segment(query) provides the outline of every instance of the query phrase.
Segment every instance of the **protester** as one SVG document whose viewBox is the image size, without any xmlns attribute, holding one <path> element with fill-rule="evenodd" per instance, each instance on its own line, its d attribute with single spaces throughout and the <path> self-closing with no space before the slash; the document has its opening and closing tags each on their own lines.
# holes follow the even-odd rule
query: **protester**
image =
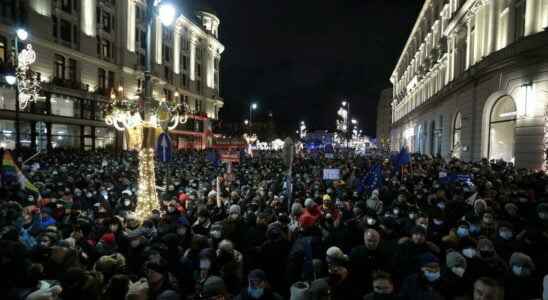
<svg viewBox="0 0 548 300">
<path fill-rule="evenodd" d="M 292 195 L 288 194 L 286 181 L 287 169 L 281 153 L 266 151 L 243 157 L 229 168 L 205 151 L 175 151 L 171 162 L 157 164 L 158 209 L 145 219 L 139 219 L 135 213 L 138 202 L 138 156 L 132 152 L 55 150 L 40 154 L 23 167 L 14 164 L 31 156 L 28 151 L 11 152 L 0 150 L 3 159 L 0 192 L 0 284 L 2 299 L 29 300 L 53 299 L 77 300 L 135 299 L 140 300 L 185 299 L 369 299 L 525 300 L 546 298 L 548 265 L 548 177 L 545 173 L 515 168 L 513 164 L 500 161 L 469 162 L 401 152 L 394 155 L 378 152 L 364 156 L 342 153 L 326 156 L 318 150 L 295 156 L 292 171 Z M 340 170 L 340 180 L 323 180 L 323 168 Z"/>
</svg>

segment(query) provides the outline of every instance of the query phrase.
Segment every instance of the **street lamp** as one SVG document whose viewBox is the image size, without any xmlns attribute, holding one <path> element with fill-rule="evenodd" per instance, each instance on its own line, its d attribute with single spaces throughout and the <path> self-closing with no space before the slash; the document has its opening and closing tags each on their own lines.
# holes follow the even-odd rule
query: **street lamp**
<svg viewBox="0 0 548 300">
<path fill-rule="evenodd" d="M 144 90 L 138 102 L 134 99 L 123 99 L 123 95 L 117 95 L 121 98 L 114 98 L 106 113 L 105 122 L 121 131 L 134 128 L 138 130 L 137 138 L 141 140 L 139 151 L 138 205 L 136 211 L 137 216 L 141 219 L 148 217 L 153 211 L 159 207 L 158 198 L 156 190 L 154 151 L 156 139 L 156 129 L 161 128 L 166 132 L 187 121 L 186 104 L 181 104 L 177 101 L 155 100 L 152 96 L 152 27 L 155 17 L 158 17 L 164 26 L 170 26 L 175 20 L 177 13 L 175 7 L 170 1 L 154 0 L 146 0 L 146 27 L 144 79 Z"/>
<path fill-rule="evenodd" d="M 246 126 L 249 125 L 249 120 L 247 119 L 243 121 L 245 122 L 244 123 Z"/>
<path fill-rule="evenodd" d="M 9 74 L 11 75 L 5 75 L 5 79 L 7 83 L 11 86 L 15 85 L 16 81 L 16 76 Z"/>
<path fill-rule="evenodd" d="M 258 108 L 258 104 L 256 103 L 251 103 L 249 109 L 249 115 L 250 113 L 249 122 L 251 123 L 253 119 L 253 111 L 257 109 Z"/>
</svg>

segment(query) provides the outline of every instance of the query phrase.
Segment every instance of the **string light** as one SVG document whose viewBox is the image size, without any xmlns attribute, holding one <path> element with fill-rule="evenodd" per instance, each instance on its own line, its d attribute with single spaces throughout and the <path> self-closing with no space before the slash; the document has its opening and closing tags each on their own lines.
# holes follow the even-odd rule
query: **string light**
<svg viewBox="0 0 548 300">
<path fill-rule="evenodd" d="M 136 215 L 138 219 L 143 220 L 150 216 L 153 210 L 159 209 L 159 205 L 156 190 L 155 168 L 154 149 L 152 148 L 142 148 L 139 152 L 138 156 L 139 158 L 139 169 L 138 192 L 138 201 L 136 211 Z"/>
</svg>

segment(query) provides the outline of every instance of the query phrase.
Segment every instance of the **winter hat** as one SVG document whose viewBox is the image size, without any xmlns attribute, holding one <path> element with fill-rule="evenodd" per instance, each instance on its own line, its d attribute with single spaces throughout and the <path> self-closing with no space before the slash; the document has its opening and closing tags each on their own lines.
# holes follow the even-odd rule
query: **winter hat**
<svg viewBox="0 0 548 300">
<path fill-rule="evenodd" d="M 235 204 L 234 204 L 230 206 L 229 210 L 229 214 L 235 214 L 240 215 L 241 213 L 241 209 L 239 205 Z"/>
<path fill-rule="evenodd" d="M 120 254 L 116 253 L 116 254 L 101 256 L 94 266 L 94 270 L 110 276 L 115 274 L 122 270 L 126 266 L 126 262 L 124 256 Z"/>
<path fill-rule="evenodd" d="M 224 292 L 226 288 L 225 285 L 224 280 L 220 277 L 216 276 L 212 276 L 208 278 L 207 279 L 203 285 L 203 289 L 204 297 L 213 297 L 218 295 Z"/>
<path fill-rule="evenodd" d="M 493 244 L 489 239 L 485 238 L 481 238 L 478 242 L 477 247 L 480 251 L 494 251 L 495 249 Z"/>
<path fill-rule="evenodd" d="M 146 268 L 149 270 L 151 270 L 161 274 L 166 274 L 168 271 L 168 265 L 164 258 L 159 257 L 161 258 L 157 259 L 151 260 L 146 263 Z"/>
<path fill-rule="evenodd" d="M 329 264 L 342 265 L 344 265 L 349 259 L 347 255 L 345 255 L 341 249 L 335 246 L 333 246 L 328 249 L 326 253 L 326 259 Z"/>
<path fill-rule="evenodd" d="M 417 225 L 413 227 L 410 232 L 411 235 L 416 234 L 421 234 L 426 236 L 426 229 L 424 227 Z"/>
<path fill-rule="evenodd" d="M 516 265 L 520 266 L 524 266 L 530 269 L 530 270 L 534 270 L 535 269 L 535 265 L 531 257 L 521 252 L 514 252 L 511 256 L 509 263 L 510 266 Z"/>
<path fill-rule="evenodd" d="M 306 208 L 313 208 L 316 204 L 313 199 L 309 198 L 307 198 L 304 203 Z"/>
<path fill-rule="evenodd" d="M 306 282 L 295 282 L 290 288 L 290 300 L 307 300 L 311 299 L 310 295 L 309 294 L 310 284 Z"/>
<path fill-rule="evenodd" d="M 420 267 L 424 267 L 428 265 L 434 263 L 438 263 L 439 265 L 439 259 L 433 254 L 429 252 L 427 252 L 419 257 L 419 262 Z"/>
<path fill-rule="evenodd" d="M 296 202 L 292 204 L 291 209 L 291 213 L 293 216 L 297 216 L 301 214 L 303 212 L 303 208 L 301 204 L 297 202 Z"/>
<path fill-rule="evenodd" d="M 449 252 L 446 256 L 446 264 L 449 269 L 453 268 L 454 267 L 461 267 L 466 268 L 467 264 L 466 260 L 460 253 L 456 252 Z"/>
<path fill-rule="evenodd" d="M 166 290 L 159 295 L 158 295 L 156 299 L 159 300 L 177 300 L 181 299 L 179 295 L 173 290 Z"/>
<path fill-rule="evenodd" d="M 328 202 L 332 200 L 330 195 L 326 194 L 324 194 L 322 198 L 323 201 L 328 201 Z"/>
<path fill-rule="evenodd" d="M 249 273 L 248 278 L 249 280 L 264 281 L 267 279 L 266 274 L 263 270 L 259 269 L 254 269 L 256 270 L 253 270 Z"/>
</svg>

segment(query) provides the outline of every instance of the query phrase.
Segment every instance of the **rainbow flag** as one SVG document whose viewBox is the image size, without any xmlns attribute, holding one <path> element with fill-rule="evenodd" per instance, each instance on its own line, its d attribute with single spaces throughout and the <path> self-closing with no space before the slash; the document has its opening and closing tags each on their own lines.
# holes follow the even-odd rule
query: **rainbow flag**
<svg viewBox="0 0 548 300">
<path fill-rule="evenodd" d="M 32 192 L 40 194 L 39 189 L 30 182 L 18 167 L 15 163 L 11 154 L 9 151 L 5 151 L 3 156 L 1 169 L 2 177 L 16 176 L 19 183 L 22 189 L 28 190 Z"/>
</svg>

